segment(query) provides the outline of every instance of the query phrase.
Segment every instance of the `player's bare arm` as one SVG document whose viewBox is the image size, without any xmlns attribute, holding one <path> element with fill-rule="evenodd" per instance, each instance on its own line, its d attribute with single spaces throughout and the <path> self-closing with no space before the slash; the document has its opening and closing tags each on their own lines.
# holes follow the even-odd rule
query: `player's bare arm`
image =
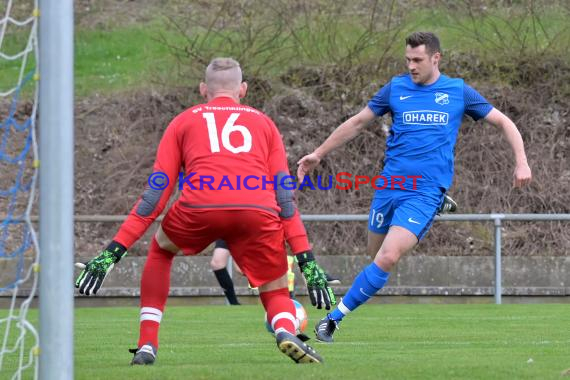
<svg viewBox="0 0 570 380">
<path fill-rule="evenodd" d="M 513 187 L 521 187 L 527 185 L 531 182 L 532 178 L 531 170 L 528 164 L 523 142 L 522 137 L 514 122 L 500 111 L 495 108 L 493 108 L 485 118 L 486 121 L 493 125 L 501 128 L 506 138 L 514 153 L 515 159 L 515 167 L 513 175 Z"/>
<path fill-rule="evenodd" d="M 298 162 L 297 178 L 301 182 L 304 176 L 309 173 L 318 165 L 320 161 L 325 155 L 349 141 L 355 137 L 376 117 L 370 108 L 367 105 L 364 109 L 343 123 L 326 139 L 324 143 L 320 146 L 312 153 L 301 158 Z"/>
</svg>

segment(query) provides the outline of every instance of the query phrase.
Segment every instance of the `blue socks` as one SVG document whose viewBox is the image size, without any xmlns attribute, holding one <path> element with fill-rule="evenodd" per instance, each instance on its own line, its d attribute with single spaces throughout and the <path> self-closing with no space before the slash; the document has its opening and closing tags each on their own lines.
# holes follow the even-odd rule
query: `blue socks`
<svg viewBox="0 0 570 380">
<path fill-rule="evenodd" d="M 386 283 L 390 275 L 390 273 L 383 270 L 373 262 L 363 269 L 355 279 L 351 287 L 337 307 L 329 314 L 329 318 L 340 322 L 344 316 L 358 307 L 379 291 Z"/>
</svg>

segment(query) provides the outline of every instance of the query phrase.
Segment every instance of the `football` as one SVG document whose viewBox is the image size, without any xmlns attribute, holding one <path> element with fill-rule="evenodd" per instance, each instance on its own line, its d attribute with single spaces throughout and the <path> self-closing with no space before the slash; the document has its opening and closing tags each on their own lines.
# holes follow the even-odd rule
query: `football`
<svg viewBox="0 0 570 380">
<path fill-rule="evenodd" d="M 296 334 L 304 333 L 306 329 L 308 321 L 308 317 L 306 312 L 302 304 L 295 300 L 293 300 L 294 306 L 295 304 L 297 324 L 297 329 Z M 267 331 L 273 334 L 274 332 L 269 320 L 267 322 L 267 314 L 265 314 L 265 324 Z"/>
</svg>

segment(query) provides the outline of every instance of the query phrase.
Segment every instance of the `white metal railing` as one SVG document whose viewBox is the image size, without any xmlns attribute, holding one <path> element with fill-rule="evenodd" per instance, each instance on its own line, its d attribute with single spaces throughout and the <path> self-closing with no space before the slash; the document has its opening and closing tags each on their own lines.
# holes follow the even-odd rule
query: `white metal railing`
<svg viewBox="0 0 570 380">
<path fill-rule="evenodd" d="M 479 221 L 483 222 L 488 221 L 494 223 L 495 270 L 495 304 L 502 304 L 502 276 L 501 261 L 502 257 L 501 246 L 502 230 L 501 232 L 502 221 L 570 221 L 570 214 L 497 214 L 449 214 L 436 216 L 436 220 L 453 222 L 474 221 Z M 302 220 L 311 221 L 368 221 L 368 215 L 304 215 Z"/>
<path fill-rule="evenodd" d="M 503 221 L 570 221 L 570 214 L 505 214 L 495 213 L 493 214 L 448 214 L 436 216 L 436 220 L 448 222 L 463 222 L 468 221 L 489 222 L 493 222 L 494 226 L 495 267 L 495 304 L 502 304 L 502 276 L 501 261 L 502 257 L 501 248 L 502 234 L 501 229 Z M 302 216 L 302 220 L 310 222 L 360 221 L 368 221 L 368 215 L 364 214 L 333 214 L 311 215 L 307 214 Z M 104 222 L 121 222 L 126 219 L 127 215 L 75 215 L 75 222 L 81 223 Z M 163 215 L 156 219 L 156 222 L 162 221 Z M 32 217 L 32 221 L 37 221 L 38 217 Z"/>
</svg>

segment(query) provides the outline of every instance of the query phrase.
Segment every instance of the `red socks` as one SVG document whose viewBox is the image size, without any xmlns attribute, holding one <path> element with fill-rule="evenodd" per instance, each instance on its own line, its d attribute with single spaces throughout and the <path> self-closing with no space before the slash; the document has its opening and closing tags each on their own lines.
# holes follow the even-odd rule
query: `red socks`
<svg viewBox="0 0 570 380">
<path fill-rule="evenodd" d="M 267 321 L 269 322 L 276 334 L 280 331 L 284 330 L 296 335 L 297 323 L 296 316 L 296 310 L 293 302 L 289 296 L 288 288 L 282 288 L 280 289 L 260 293 L 260 298 L 267 313 Z"/>
<path fill-rule="evenodd" d="M 158 332 L 163 312 L 169 292 L 170 284 L 170 275 L 171 267 L 175 254 L 169 251 L 160 248 L 155 238 L 153 237 L 142 275 L 141 284 L 141 289 L 140 332 L 138 344 L 139 349 L 142 345 L 151 344 L 156 350 L 158 347 Z"/>
<path fill-rule="evenodd" d="M 152 344 L 156 350 L 158 347 L 158 333 L 163 312 L 169 292 L 170 284 L 170 271 L 175 254 L 160 248 L 153 237 L 142 275 L 141 286 L 140 334 L 138 344 L 139 348 L 146 344 Z M 296 335 L 297 324 L 295 307 L 287 288 L 282 288 L 276 290 L 260 293 L 260 298 L 267 313 L 267 319 L 275 332 L 286 331 Z"/>
</svg>

